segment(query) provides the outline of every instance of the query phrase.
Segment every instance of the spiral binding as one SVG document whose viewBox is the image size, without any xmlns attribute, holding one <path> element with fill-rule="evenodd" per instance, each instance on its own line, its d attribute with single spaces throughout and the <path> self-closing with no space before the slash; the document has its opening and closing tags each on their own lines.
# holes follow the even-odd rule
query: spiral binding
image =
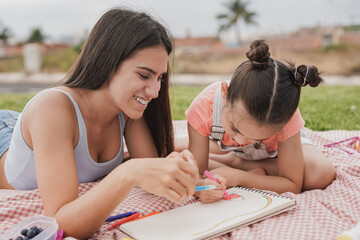
<svg viewBox="0 0 360 240">
<path fill-rule="evenodd" d="M 242 189 L 247 191 L 259 193 L 269 196 L 274 197 L 281 198 L 285 199 L 294 200 L 293 198 L 285 196 L 280 195 L 276 193 L 271 193 L 261 190 L 253 188 L 249 188 L 238 185 L 238 186 L 234 187 L 237 188 Z"/>
</svg>

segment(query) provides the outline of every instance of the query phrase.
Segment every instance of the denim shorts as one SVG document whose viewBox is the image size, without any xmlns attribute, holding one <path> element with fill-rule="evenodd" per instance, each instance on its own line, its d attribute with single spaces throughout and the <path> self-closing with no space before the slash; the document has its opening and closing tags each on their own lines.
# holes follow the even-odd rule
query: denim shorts
<svg viewBox="0 0 360 240">
<path fill-rule="evenodd" d="M 9 110 L 0 110 L 0 157 L 7 151 L 10 145 L 14 127 L 16 123 L 19 113 L 15 111 Z"/>
</svg>

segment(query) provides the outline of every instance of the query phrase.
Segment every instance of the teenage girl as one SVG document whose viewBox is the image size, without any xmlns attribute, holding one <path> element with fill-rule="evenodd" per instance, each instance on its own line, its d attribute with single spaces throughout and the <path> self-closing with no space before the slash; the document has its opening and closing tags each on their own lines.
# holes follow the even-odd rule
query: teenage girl
<svg viewBox="0 0 360 240">
<path fill-rule="evenodd" d="M 0 189 L 32 190 L 39 188 L 45 215 L 54 217 L 65 235 L 81 239 L 87 238 L 99 228 L 110 214 L 127 196 L 133 187 L 138 187 L 146 191 L 169 199 L 174 202 L 180 202 L 195 192 L 195 184 L 199 176 L 197 167 L 187 161 L 193 156 L 187 150 L 181 153 L 173 152 L 173 138 L 168 89 L 169 83 L 168 58 L 173 49 L 172 40 L 165 27 L 146 13 L 119 8 L 107 11 L 94 26 L 76 63 L 63 84 L 40 92 L 29 102 L 21 113 L 4 110 L 0 111 Z M 78 183 L 98 181 L 97 185 L 79 197 Z M 124 163 L 124 137 L 131 159 Z"/>
</svg>

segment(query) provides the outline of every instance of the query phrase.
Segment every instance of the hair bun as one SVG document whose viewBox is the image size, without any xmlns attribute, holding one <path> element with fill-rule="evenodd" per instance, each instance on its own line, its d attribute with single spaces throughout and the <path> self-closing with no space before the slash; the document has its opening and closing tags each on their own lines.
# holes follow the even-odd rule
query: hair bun
<svg viewBox="0 0 360 240">
<path fill-rule="evenodd" d="M 246 55 L 251 62 L 256 66 L 260 66 L 259 67 L 267 65 L 270 57 L 269 47 L 267 43 L 263 40 L 255 40 L 251 43 L 250 48 L 250 50 L 246 52 Z"/>
<path fill-rule="evenodd" d="M 294 76 L 297 83 L 300 87 L 303 86 L 309 85 L 312 87 L 317 87 L 323 80 L 320 76 L 320 74 L 316 66 L 311 65 L 305 66 L 307 65 L 300 65 L 295 69 Z"/>
</svg>

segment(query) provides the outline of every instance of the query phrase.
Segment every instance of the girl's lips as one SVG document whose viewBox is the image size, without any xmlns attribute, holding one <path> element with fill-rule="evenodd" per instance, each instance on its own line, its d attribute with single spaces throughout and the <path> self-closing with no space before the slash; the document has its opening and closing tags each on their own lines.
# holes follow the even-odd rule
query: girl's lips
<svg viewBox="0 0 360 240">
<path fill-rule="evenodd" d="M 145 100 L 139 97 L 135 96 L 134 95 L 135 100 L 141 104 L 142 105 L 146 106 L 150 101 L 149 100 Z"/>
</svg>

